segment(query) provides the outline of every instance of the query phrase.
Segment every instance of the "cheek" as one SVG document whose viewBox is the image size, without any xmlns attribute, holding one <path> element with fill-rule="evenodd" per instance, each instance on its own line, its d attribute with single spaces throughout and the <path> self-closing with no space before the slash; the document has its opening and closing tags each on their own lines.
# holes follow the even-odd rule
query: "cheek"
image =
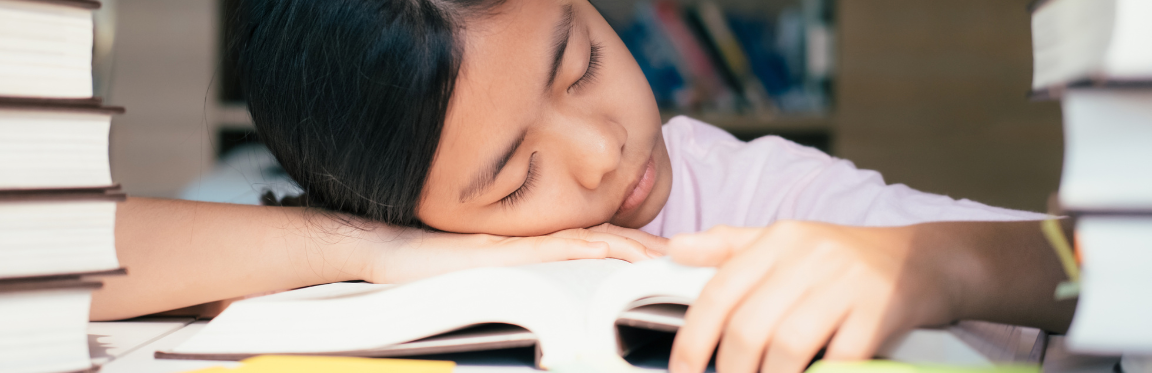
<svg viewBox="0 0 1152 373">
<path fill-rule="evenodd" d="M 623 43 L 617 41 L 612 65 L 615 70 L 613 84 L 617 86 L 615 90 L 624 94 L 627 101 L 631 106 L 632 110 L 655 112 L 658 116 L 658 110 L 655 99 L 648 82 L 642 71 Z"/>
<path fill-rule="evenodd" d="M 539 194 L 531 197 L 531 201 L 525 201 L 526 203 L 505 214 L 495 214 L 495 220 L 503 220 L 502 226 L 506 229 L 515 229 L 514 235 L 536 235 L 550 233 L 565 229 L 590 227 L 607 221 L 615 210 L 610 202 L 593 191 L 585 190 L 570 178 L 554 177 L 540 182 L 535 190 Z"/>
<path fill-rule="evenodd" d="M 613 100 L 612 104 L 616 110 L 624 113 L 629 123 L 641 122 L 647 125 L 655 121 L 657 127 L 661 123 L 659 109 L 649 84 L 641 69 L 627 48 L 614 32 L 610 30 L 610 38 L 605 43 L 609 45 L 610 57 L 606 66 L 612 70 L 610 82 L 605 83 L 612 85 L 611 94 Z"/>
</svg>

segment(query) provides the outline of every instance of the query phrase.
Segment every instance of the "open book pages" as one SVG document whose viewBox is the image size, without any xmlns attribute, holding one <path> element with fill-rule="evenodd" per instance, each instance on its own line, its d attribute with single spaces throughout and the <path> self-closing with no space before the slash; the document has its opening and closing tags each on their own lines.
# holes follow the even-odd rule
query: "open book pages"
<svg viewBox="0 0 1152 373">
<path fill-rule="evenodd" d="M 159 358 L 214 359 L 236 360 L 259 354 L 309 354 L 355 356 L 403 356 L 537 346 L 539 367 L 548 368 L 587 364 L 627 366 L 621 355 L 652 339 L 648 337 L 637 338 L 624 327 L 667 333 L 675 332 L 683 322 L 683 312 L 696 297 L 716 270 L 680 266 L 665 258 L 633 265 L 614 260 L 587 260 L 549 263 L 507 268 L 483 268 L 456 272 L 401 286 L 346 283 L 317 286 L 234 303 L 199 333 L 172 350 L 157 352 Z M 918 331 L 923 337 L 914 342 L 928 340 L 950 348 L 943 358 L 928 356 L 921 360 L 983 364 L 991 362 L 954 334 L 946 331 Z M 904 352 L 899 344 L 888 351 L 897 355 Z"/>
</svg>

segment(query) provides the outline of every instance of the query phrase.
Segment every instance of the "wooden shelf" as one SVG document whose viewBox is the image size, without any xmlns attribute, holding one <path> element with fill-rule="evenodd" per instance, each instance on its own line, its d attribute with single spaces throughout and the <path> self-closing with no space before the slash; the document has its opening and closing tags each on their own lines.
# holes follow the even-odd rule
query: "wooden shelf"
<svg viewBox="0 0 1152 373">
<path fill-rule="evenodd" d="M 766 116 L 705 113 L 684 113 L 673 111 L 661 111 L 662 120 L 666 122 L 673 117 L 679 115 L 685 115 L 732 132 L 762 132 L 766 133 L 779 132 L 831 132 L 833 128 L 833 118 L 829 115 L 818 115 Z"/>
</svg>

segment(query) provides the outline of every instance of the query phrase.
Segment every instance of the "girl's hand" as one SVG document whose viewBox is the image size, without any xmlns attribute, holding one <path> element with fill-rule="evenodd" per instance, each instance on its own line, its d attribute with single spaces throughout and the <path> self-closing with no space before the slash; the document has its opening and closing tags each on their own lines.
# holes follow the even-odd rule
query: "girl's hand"
<svg viewBox="0 0 1152 373">
<path fill-rule="evenodd" d="M 764 228 L 719 227 L 700 234 L 674 236 L 670 244 L 670 255 L 679 263 L 696 266 L 717 266 L 719 271 L 688 310 L 684 327 L 680 329 L 673 346 L 670 368 L 673 373 L 703 372 L 718 342 L 717 367 L 718 372 L 802 372 L 821 348 L 827 347 L 825 360 L 870 359 L 887 339 L 918 326 L 944 324 L 953 320 L 959 284 L 952 280 L 979 268 L 978 264 L 958 253 L 921 247 L 911 251 L 915 230 L 910 227 L 878 228 L 849 227 L 810 222 L 783 221 Z"/>
<path fill-rule="evenodd" d="M 462 269 L 492 266 L 509 266 L 565 260 L 614 258 L 635 262 L 662 256 L 668 239 L 651 235 L 638 230 L 603 224 L 589 229 L 571 229 L 536 237 L 506 237 L 482 234 L 460 234 L 431 232 L 415 229 L 408 229 L 398 234 L 391 232 L 393 236 L 386 237 L 382 234 L 369 238 L 368 242 L 384 243 L 384 249 L 376 249 L 366 265 L 363 276 L 365 280 L 375 283 L 403 283 Z"/>
</svg>

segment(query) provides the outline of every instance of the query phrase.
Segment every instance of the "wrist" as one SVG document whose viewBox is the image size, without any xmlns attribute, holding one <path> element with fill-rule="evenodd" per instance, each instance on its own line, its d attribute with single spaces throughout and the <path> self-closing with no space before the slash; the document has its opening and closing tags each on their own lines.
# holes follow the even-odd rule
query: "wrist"
<svg viewBox="0 0 1152 373">
<path fill-rule="evenodd" d="M 359 280 L 375 283 L 391 283 L 387 277 L 393 271 L 391 267 L 398 264 L 395 253 L 405 246 L 411 245 L 415 237 L 407 229 L 390 226 L 382 223 L 370 222 L 356 222 L 356 228 L 349 228 L 352 233 L 348 235 L 348 253 L 350 272 Z"/>
<path fill-rule="evenodd" d="M 357 228 L 352 229 L 356 232 L 350 241 L 354 244 L 355 271 L 356 279 L 374 283 L 398 283 L 404 281 L 404 273 L 411 271 L 413 264 L 412 248 L 422 246 L 424 241 L 436 236 L 447 235 L 447 233 L 430 232 L 421 229 L 402 227 L 395 227 L 381 223 L 369 222 L 359 222 Z"/>
<path fill-rule="evenodd" d="M 939 256 L 946 259 L 940 261 L 938 267 L 945 274 L 951 310 L 951 321 L 966 320 L 987 320 L 987 311 L 1001 298 L 997 296 L 1003 286 L 997 279 L 997 258 L 990 249 L 988 240 L 991 235 L 986 230 L 987 225 L 978 223 L 940 223 L 931 225 L 938 240 Z"/>
<path fill-rule="evenodd" d="M 990 267 L 991 263 L 979 246 L 968 239 L 976 232 L 966 232 L 964 226 L 953 223 L 927 223 L 905 227 L 910 258 L 918 258 L 913 265 L 925 269 L 924 274 L 935 282 L 934 291 L 938 294 L 930 295 L 938 299 L 938 312 L 933 312 L 932 320 L 924 320 L 930 323 L 948 323 L 960 320 L 979 318 L 979 312 L 983 307 L 981 302 L 987 299 L 988 290 Z"/>
<path fill-rule="evenodd" d="M 390 228 L 381 224 L 366 222 L 349 216 L 303 211 L 301 225 L 294 225 L 304 227 L 302 236 L 297 244 L 285 243 L 291 249 L 293 266 L 297 277 L 306 282 L 303 286 L 335 282 L 358 280 L 369 280 L 373 269 L 371 264 L 380 245 L 377 237 L 384 236 L 381 231 Z"/>
</svg>

